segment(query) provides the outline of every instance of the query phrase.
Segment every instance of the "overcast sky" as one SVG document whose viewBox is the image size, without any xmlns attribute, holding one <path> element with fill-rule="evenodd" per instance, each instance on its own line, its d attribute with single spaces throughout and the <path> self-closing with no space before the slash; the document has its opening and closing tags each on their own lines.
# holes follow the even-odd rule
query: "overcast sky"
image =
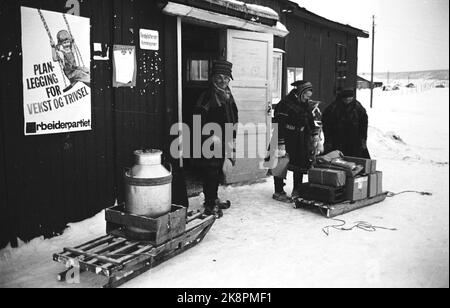
<svg viewBox="0 0 450 308">
<path fill-rule="evenodd" d="M 415 71 L 449 68 L 449 0 L 318 0 L 295 0 L 299 5 L 321 16 L 371 32 L 372 26 L 372 15 L 376 15 L 375 72 L 392 72 Z M 371 64 L 371 38 L 369 39 L 360 39 L 359 62 L 358 72 L 370 72 Z"/>
</svg>

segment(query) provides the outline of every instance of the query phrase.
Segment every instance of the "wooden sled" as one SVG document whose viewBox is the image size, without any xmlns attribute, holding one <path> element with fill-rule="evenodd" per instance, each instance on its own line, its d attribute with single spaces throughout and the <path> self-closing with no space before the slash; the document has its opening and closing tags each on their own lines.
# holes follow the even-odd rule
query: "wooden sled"
<svg viewBox="0 0 450 308">
<path fill-rule="evenodd" d="M 214 216 L 206 216 L 199 212 L 195 213 L 189 213 L 186 222 L 186 229 L 182 234 L 159 245 L 153 245 L 149 242 L 129 240 L 122 236 L 111 233 L 106 236 L 101 237 L 74 248 L 65 248 L 64 251 L 53 256 L 54 261 L 65 264 L 67 270 L 59 274 L 57 278 L 62 282 L 66 281 L 66 276 L 75 269 L 79 269 L 80 273 L 89 272 L 106 277 L 109 279 L 107 284 L 102 287 L 107 288 L 116 288 L 168 260 L 199 244 L 210 230 L 216 219 Z"/>
<path fill-rule="evenodd" d="M 326 204 L 321 202 L 313 201 L 302 199 L 297 199 L 295 202 L 295 208 L 300 209 L 310 209 L 319 212 L 324 216 L 328 218 L 333 218 L 356 210 L 376 204 L 385 201 L 389 193 L 385 192 L 372 198 L 365 199 L 360 201 L 352 202 L 348 201 L 336 204 Z"/>
</svg>

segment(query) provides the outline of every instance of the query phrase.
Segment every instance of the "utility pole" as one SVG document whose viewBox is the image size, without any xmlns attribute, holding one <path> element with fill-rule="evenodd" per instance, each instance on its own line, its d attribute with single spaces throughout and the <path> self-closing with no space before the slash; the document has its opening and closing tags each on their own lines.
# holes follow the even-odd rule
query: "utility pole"
<svg viewBox="0 0 450 308">
<path fill-rule="evenodd" d="M 373 100 L 374 82 L 374 62 L 375 44 L 375 15 L 373 15 L 373 19 L 372 36 L 372 55 L 371 74 L 371 90 L 370 107 L 373 108 Z"/>
</svg>

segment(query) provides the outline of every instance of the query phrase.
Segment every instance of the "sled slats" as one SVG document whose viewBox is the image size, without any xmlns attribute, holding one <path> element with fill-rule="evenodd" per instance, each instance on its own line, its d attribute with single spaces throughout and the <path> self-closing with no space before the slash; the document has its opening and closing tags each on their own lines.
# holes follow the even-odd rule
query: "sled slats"
<svg viewBox="0 0 450 308">
<path fill-rule="evenodd" d="M 117 262 L 121 265 L 126 262 L 133 259 L 138 257 L 154 248 L 154 247 L 150 245 L 151 246 L 145 246 L 145 247 L 138 250 L 137 251 L 129 252 L 117 260 Z M 116 265 L 115 264 L 111 262 L 102 266 L 103 269 L 108 269 L 114 265 Z M 124 251 L 119 251 L 115 252 L 115 254 L 119 254 L 120 253 L 130 249 L 122 250 Z M 139 244 L 137 243 L 132 247 L 135 247 Z"/>
<path fill-rule="evenodd" d="M 111 263 L 116 265 L 120 265 L 121 263 L 116 260 L 100 255 L 87 252 L 84 251 L 71 248 L 65 248 L 65 252 L 66 251 L 79 256 L 84 256 L 90 258 L 94 258 L 99 260 L 105 262 Z"/>
<path fill-rule="evenodd" d="M 96 239 L 75 247 L 75 249 L 84 250 L 90 250 L 99 246 L 107 243 L 113 239 L 113 237 L 109 235 L 108 235 Z M 66 256 L 69 256 L 73 253 L 70 252 L 66 252 L 62 254 Z"/>
<path fill-rule="evenodd" d="M 113 240 L 113 237 L 111 236 L 106 236 L 104 237 L 103 237 L 85 244 L 74 248 L 76 249 L 89 250 L 100 245 L 107 243 L 112 240 Z"/>
<path fill-rule="evenodd" d="M 187 250 L 201 242 L 211 228 L 216 218 L 212 216 L 206 216 L 198 212 L 189 214 L 187 220 L 186 231 L 182 234 L 170 239 L 157 247 L 150 242 L 146 242 L 130 240 L 125 238 L 124 234 L 112 234 L 98 238 L 75 248 L 65 248 L 63 252 L 53 256 L 54 261 L 65 264 L 68 269 L 57 276 L 60 281 L 65 281 L 66 276 L 73 268 L 77 268 L 82 272 L 89 272 L 109 278 L 109 282 L 104 287 L 110 288 L 119 286 L 125 283 L 165 261 Z"/>
<path fill-rule="evenodd" d="M 117 247 L 127 243 L 127 240 L 125 239 L 120 239 L 116 241 L 115 241 L 109 245 L 108 245 L 104 247 L 102 246 L 95 249 L 91 251 L 87 251 L 89 252 L 97 254 L 102 254 L 110 251 L 116 248 Z"/>
</svg>

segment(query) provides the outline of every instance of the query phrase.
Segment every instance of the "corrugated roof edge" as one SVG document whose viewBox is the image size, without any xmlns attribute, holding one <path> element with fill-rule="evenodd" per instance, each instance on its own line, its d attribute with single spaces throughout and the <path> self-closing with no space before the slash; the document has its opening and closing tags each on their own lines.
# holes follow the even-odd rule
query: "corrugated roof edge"
<svg viewBox="0 0 450 308">
<path fill-rule="evenodd" d="M 286 4 L 285 10 L 282 11 L 285 13 L 290 13 L 286 9 L 287 8 L 290 7 L 294 15 L 298 17 L 320 25 L 324 25 L 333 29 L 349 33 L 362 38 L 369 38 L 370 36 L 369 32 L 351 26 L 336 22 L 316 14 L 302 7 L 297 3 L 293 2 L 289 0 L 279 0 L 281 3 Z"/>
</svg>

